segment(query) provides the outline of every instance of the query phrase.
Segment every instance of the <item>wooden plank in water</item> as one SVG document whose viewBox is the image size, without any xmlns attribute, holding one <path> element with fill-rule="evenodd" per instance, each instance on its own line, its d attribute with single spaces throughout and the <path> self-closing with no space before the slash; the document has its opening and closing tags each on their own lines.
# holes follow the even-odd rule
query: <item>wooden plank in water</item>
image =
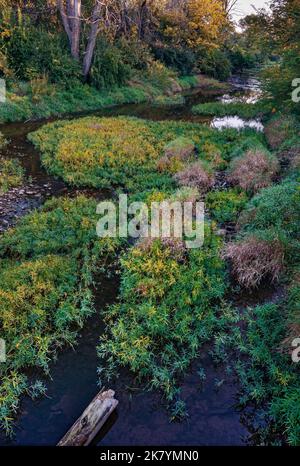
<svg viewBox="0 0 300 466">
<path fill-rule="evenodd" d="M 57 446 L 85 446 L 89 445 L 119 403 L 114 397 L 115 393 L 113 390 L 108 390 L 97 394 L 97 395 L 70 429 L 60 441 Z"/>
</svg>

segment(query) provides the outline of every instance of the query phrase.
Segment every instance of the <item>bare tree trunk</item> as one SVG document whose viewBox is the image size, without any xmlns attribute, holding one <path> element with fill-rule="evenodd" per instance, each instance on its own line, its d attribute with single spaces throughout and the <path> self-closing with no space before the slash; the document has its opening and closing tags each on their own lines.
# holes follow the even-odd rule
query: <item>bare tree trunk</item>
<svg viewBox="0 0 300 466">
<path fill-rule="evenodd" d="M 57 5 L 62 19 L 63 25 L 69 40 L 70 44 L 71 47 L 72 45 L 72 32 L 70 27 L 69 20 L 70 11 L 68 9 L 68 13 L 66 13 L 66 12 L 63 0 L 57 0 Z M 67 3 L 67 10 L 70 5 L 70 3 Z"/>
<path fill-rule="evenodd" d="M 101 11 L 101 4 L 97 1 L 93 11 L 92 18 L 91 27 L 89 35 L 88 42 L 84 56 L 83 63 L 83 74 L 85 78 L 88 76 L 91 66 L 95 48 L 97 35 L 99 30 L 99 24 L 101 17 L 100 15 Z"/>
<path fill-rule="evenodd" d="M 73 9 L 72 28 L 72 38 L 71 53 L 73 57 L 77 60 L 79 60 L 80 35 L 81 29 L 81 0 L 74 0 L 72 1 L 73 5 Z"/>
<path fill-rule="evenodd" d="M 57 6 L 61 16 L 64 28 L 69 39 L 72 57 L 79 61 L 80 57 L 81 22 L 82 4 L 81 0 L 57 0 Z M 101 4 L 99 0 L 96 0 L 91 19 L 91 25 L 86 50 L 83 59 L 83 74 L 85 78 L 88 76 L 91 66 L 99 27 L 101 8 Z"/>
<path fill-rule="evenodd" d="M 65 30 L 68 36 L 70 44 L 72 57 L 79 61 L 80 31 L 81 33 L 81 0 L 66 0 L 66 8 L 65 5 L 64 0 L 57 0 L 58 9 L 59 9 L 63 24 Z"/>
</svg>

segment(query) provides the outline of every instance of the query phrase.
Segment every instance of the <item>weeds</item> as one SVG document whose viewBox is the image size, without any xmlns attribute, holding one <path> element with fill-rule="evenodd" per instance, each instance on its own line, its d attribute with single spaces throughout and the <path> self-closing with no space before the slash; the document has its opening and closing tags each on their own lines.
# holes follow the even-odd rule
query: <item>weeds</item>
<svg viewBox="0 0 300 466">
<path fill-rule="evenodd" d="M 0 157 L 0 194 L 5 192 L 12 188 L 20 186 L 24 181 L 24 171 L 20 163 L 17 159 L 12 159 L 4 158 Z"/>
<path fill-rule="evenodd" d="M 31 386 L 26 374 L 29 368 L 36 368 L 46 373 L 49 373 L 49 364 L 62 344 L 75 344 L 78 330 L 93 311 L 93 302 L 91 288 L 95 271 L 106 269 L 107 261 L 115 255 L 118 247 L 118 240 L 108 239 L 99 240 L 96 236 L 96 201 L 81 196 L 74 200 L 61 199 L 47 202 L 41 211 L 36 211 L 20 220 L 18 226 L 7 231 L 0 239 L 0 319 L 1 337 L 5 339 L 7 350 L 7 362 L 0 365 L 1 380 L 0 385 L 0 424 L 6 431 L 10 432 L 14 415 L 17 411 L 21 394 L 28 393 L 34 396 L 44 392 L 44 387 L 36 380 Z"/>
</svg>

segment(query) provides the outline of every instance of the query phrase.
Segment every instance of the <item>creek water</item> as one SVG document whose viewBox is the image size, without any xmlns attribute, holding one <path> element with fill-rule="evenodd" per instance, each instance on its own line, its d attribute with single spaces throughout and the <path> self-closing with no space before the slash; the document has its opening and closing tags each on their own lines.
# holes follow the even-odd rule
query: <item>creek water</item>
<svg viewBox="0 0 300 466">
<path fill-rule="evenodd" d="M 251 443 L 254 431 L 248 419 L 250 413 L 238 411 L 237 404 L 238 384 L 232 375 L 228 374 L 222 365 L 215 366 L 209 354 L 209 348 L 204 348 L 182 381 L 182 398 L 186 403 L 189 416 L 185 421 L 170 423 L 169 416 L 159 393 L 144 391 L 127 371 L 123 370 L 117 380 L 111 383 L 109 387 L 116 391 L 116 397 L 119 401 L 118 407 L 94 441 L 94 445 L 243 445 Z M 15 435 L 8 439 L 4 434 L 0 434 L 0 445 L 55 445 L 79 416 L 99 390 L 97 383 L 97 369 L 98 361 L 96 348 L 100 335 L 104 330 L 101 314 L 103 308 L 117 299 L 118 289 L 118 277 L 113 277 L 100 280 L 94 291 L 95 295 L 96 313 L 86 321 L 75 348 L 65 348 L 59 355 L 57 361 L 51 364 L 51 378 L 39 377 L 44 380 L 47 386 L 47 395 L 36 401 L 24 396 L 15 425 Z M 0 130 L 10 142 L 3 152 L 4 157 L 18 157 L 31 180 L 26 188 L 0 203 L 1 226 L 4 230 L 31 209 L 42 204 L 48 196 L 75 195 L 83 190 L 71 189 L 62 182 L 48 175 L 41 166 L 39 154 L 27 140 L 27 134 L 39 128 L 45 121 L 32 122 L 3 125 Z M 100 116 L 130 115 L 155 120 L 174 119 L 212 124 L 212 118 L 191 115 L 191 106 L 197 103 L 215 100 L 216 96 L 198 91 L 187 97 L 185 105 L 168 107 L 152 107 L 148 104 L 120 106 L 91 113 Z M 240 308 L 269 300 L 274 296 L 274 289 L 262 288 L 259 292 L 238 298 L 237 304 Z M 240 81 L 230 94 L 237 98 L 251 95 L 256 89 L 244 80 L 244 88 Z M 205 368 L 206 380 L 202 383 L 198 374 L 199 368 Z M 107 193 L 84 190 L 88 194 L 107 197 Z M 80 114 L 69 116 L 75 119 Z"/>
</svg>

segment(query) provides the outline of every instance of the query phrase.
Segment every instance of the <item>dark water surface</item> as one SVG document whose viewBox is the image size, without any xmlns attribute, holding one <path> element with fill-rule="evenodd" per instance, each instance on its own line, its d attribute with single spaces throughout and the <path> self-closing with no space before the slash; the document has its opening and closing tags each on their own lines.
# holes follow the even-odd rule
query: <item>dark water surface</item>
<svg viewBox="0 0 300 466">
<path fill-rule="evenodd" d="M 96 438 L 93 444 L 106 445 L 245 445 L 249 441 L 250 433 L 244 421 L 245 417 L 235 406 L 238 386 L 232 376 L 227 374 L 225 367 L 219 366 L 215 367 L 208 353 L 208 348 L 204 348 L 200 356 L 185 376 L 182 385 L 182 397 L 186 403 L 189 415 L 186 421 L 170 423 L 169 417 L 159 393 L 143 391 L 135 385 L 133 378 L 124 370 L 117 381 L 109 386 L 116 391 L 116 397 L 119 401 L 118 407 Z M 34 401 L 25 396 L 22 401 L 20 412 L 16 421 L 15 435 L 11 440 L 0 433 L 0 445 L 55 445 L 79 416 L 100 389 L 97 385 L 97 366 L 99 362 L 96 352 L 96 346 L 103 327 L 101 311 L 106 305 L 115 301 L 118 293 L 118 280 L 114 278 L 99 280 L 99 285 L 95 291 L 97 313 L 86 322 L 75 349 L 67 348 L 60 353 L 57 361 L 51 364 L 51 379 L 45 379 L 47 387 L 47 396 Z M 36 201 L 36 206 L 42 204 L 47 196 L 64 194 L 73 195 L 79 191 L 70 188 L 61 181 L 55 180 L 44 171 L 40 163 L 39 154 L 27 140 L 27 134 L 39 128 L 45 121 L 3 125 L 0 129 L 11 142 L 3 152 L 3 156 L 20 158 L 27 174 L 32 177 L 32 182 L 41 194 Z M 188 97 L 184 106 L 154 108 L 148 104 L 120 106 L 92 113 L 101 116 L 129 115 L 156 120 L 172 119 L 210 123 L 212 119 L 191 115 L 190 110 L 192 105 L 201 102 L 216 100 L 213 96 L 198 92 Z M 246 297 L 239 302 L 240 307 L 269 299 L 275 290 L 267 290 L 250 297 Z M 203 385 L 197 372 L 200 367 L 205 369 L 206 378 Z M 97 196 L 102 197 L 108 193 L 97 192 Z M 31 204 L 28 209 L 22 209 L 18 216 L 30 209 Z"/>
</svg>

